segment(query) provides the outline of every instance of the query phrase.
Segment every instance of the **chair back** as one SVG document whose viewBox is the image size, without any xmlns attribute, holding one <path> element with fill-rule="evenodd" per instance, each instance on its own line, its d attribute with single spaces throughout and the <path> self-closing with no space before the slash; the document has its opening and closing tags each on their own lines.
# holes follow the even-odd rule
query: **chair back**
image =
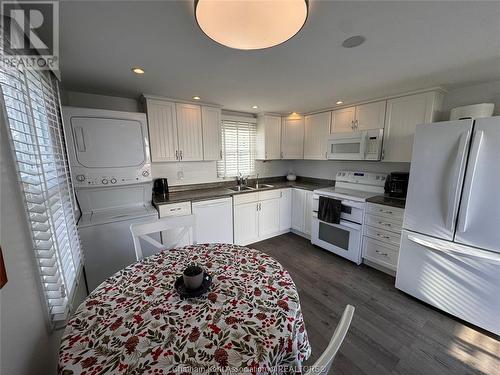
<svg viewBox="0 0 500 375">
<path fill-rule="evenodd" d="M 314 363 L 313 368 L 307 371 L 305 375 L 311 375 L 316 374 L 327 375 L 332 365 L 334 359 L 341 346 L 350 326 L 353 316 L 355 308 L 351 305 L 347 305 L 331 339 L 327 347 L 318 360 Z"/>
<path fill-rule="evenodd" d="M 136 257 L 137 261 L 143 259 L 143 254 L 140 241 L 141 239 L 149 243 L 155 248 L 159 250 L 166 249 L 171 249 L 177 246 L 184 236 L 189 232 L 191 232 L 192 243 L 196 245 L 196 240 L 195 215 L 184 215 L 186 216 L 169 217 L 161 218 L 153 222 L 145 223 L 131 224 L 130 229 L 133 239 Z M 163 238 L 163 244 L 154 239 L 149 235 L 168 230 L 172 232 L 173 234 L 172 238 Z"/>
</svg>

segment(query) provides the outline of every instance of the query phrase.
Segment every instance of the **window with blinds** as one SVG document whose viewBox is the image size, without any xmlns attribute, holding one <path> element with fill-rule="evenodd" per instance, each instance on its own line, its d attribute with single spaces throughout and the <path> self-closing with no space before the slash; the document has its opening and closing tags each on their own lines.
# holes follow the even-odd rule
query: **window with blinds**
<svg viewBox="0 0 500 375">
<path fill-rule="evenodd" d="M 31 230 L 35 257 L 40 276 L 50 318 L 53 323 L 66 319 L 82 266 L 82 257 L 73 209 L 74 205 L 69 169 L 65 151 L 57 80 L 51 71 L 27 71 L 0 67 L 1 106 L 0 111 L 7 126 L 14 158 L 17 164 L 18 177 L 23 194 L 29 225 Z"/>
<path fill-rule="evenodd" d="M 240 173 L 245 176 L 255 174 L 256 140 L 256 124 L 245 122 L 222 120 L 221 134 L 222 140 L 222 160 L 217 162 L 217 171 L 219 177 L 235 177 Z"/>
</svg>

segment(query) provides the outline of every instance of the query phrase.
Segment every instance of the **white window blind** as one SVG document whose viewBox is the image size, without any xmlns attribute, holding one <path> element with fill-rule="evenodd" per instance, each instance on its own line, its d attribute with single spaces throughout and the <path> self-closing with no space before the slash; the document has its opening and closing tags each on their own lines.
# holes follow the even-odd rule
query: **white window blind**
<svg viewBox="0 0 500 375">
<path fill-rule="evenodd" d="M 73 208 L 73 196 L 68 164 L 65 151 L 59 100 L 58 82 L 51 71 L 27 71 L 0 67 L 0 79 L 2 104 L 0 108 L 10 134 L 10 141 L 17 167 L 18 176 L 23 194 L 32 237 L 35 257 L 41 279 L 50 319 L 53 323 L 66 319 L 82 266 L 82 257 Z"/>
<path fill-rule="evenodd" d="M 221 133 L 222 139 L 222 160 L 217 162 L 218 177 L 232 177 L 236 176 L 240 173 L 245 176 L 255 174 L 256 140 L 256 125 L 253 123 L 223 120 Z"/>
</svg>

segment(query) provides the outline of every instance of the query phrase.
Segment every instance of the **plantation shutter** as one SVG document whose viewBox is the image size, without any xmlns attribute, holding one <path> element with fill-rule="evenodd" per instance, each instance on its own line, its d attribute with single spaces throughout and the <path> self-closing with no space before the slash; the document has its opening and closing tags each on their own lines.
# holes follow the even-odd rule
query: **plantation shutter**
<svg viewBox="0 0 500 375">
<path fill-rule="evenodd" d="M 32 71 L 17 69 L 6 69 L 0 66 L 0 80 L 2 105 L 0 109 L 6 121 L 21 188 L 32 236 L 34 252 L 51 322 L 66 320 L 70 307 L 70 303 L 74 294 L 83 263 L 79 239 L 74 214 L 74 204 L 68 163 L 65 151 L 57 80 L 51 71 Z"/>
<path fill-rule="evenodd" d="M 256 140 L 256 125 L 252 123 L 236 121 L 223 120 L 221 133 L 222 141 L 222 160 L 217 162 L 218 177 L 232 177 L 236 176 L 240 173 L 245 176 L 255 174 Z"/>
</svg>

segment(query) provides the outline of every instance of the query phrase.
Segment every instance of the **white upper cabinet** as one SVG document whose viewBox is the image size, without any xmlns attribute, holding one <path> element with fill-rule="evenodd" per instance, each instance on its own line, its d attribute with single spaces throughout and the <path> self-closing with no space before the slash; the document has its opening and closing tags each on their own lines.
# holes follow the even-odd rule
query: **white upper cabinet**
<svg viewBox="0 0 500 375">
<path fill-rule="evenodd" d="M 304 159 L 304 117 L 299 115 L 292 115 L 284 118 L 283 117 L 281 135 L 282 133 L 281 142 L 281 159 Z"/>
<path fill-rule="evenodd" d="M 152 162 L 163 162 L 176 161 L 178 157 L 178 141 L 177 132 L 176 109 L 175 103 L 166 101 L 147 99 L 146 104 L 148 118 L 149 134 L 151 157 Z"/>
<path fill-rule="evenodd" d="M 354 131 L 355 107 L 350 107 L 332 111 L 331 128 L 331 133 L 341 133 L 350 132 Z"/>
<path fill-rule="evenodd" d="M 355 123 L 354 123 L 356 131 L 362 131 L 372 129 L 380 129 L 384 128 L 384 124 L 386 108 L 386 101 L 373 102 L 357 106 L 356 105 Z"/>
<path fill-rule="evenodd" d="M 359 105 L 354 107 L 344 108 L 332 111 L 332 120 L 331 133 L 342 133 L 384 128 L 384 123 L 386 107 L 386 100 Z"/>
<path fill-rule="evenodd" d="M 331 119 L 331 112 L 325 112 L 306 116 L 305 117 L 304 153 L 304 159 L 322 160 L 326 160 L 327 148 L 327 139 L 330 133 Z"/>
<path fill-rule="evenodd" d="M 215 107 L 201 106 L 201 113 L 203 136 L 203 160 L 220 160 L 222 155 L 221 144 L 221 109 Z"/>
<path fill-rule="evenodd" d="M 418 124 L 435 122 L 442 106 L 442 93 L 438 91 L 427 92 L 388 100 L 386 113 L 385 124 L 383 147 L 381 160 L 392 162 L 411 162 L 413 140 L 417 123 Z"/>
<path fill-rule="evenodd" d="M 257 122 L 256 145 L 256 158 L 260 160 L 275 160 L 281 158 L 281 117 L 274 115 L 260 115 Z"/>
<path fill-rule="evenodd" d="M 201 107 L 197 105 L 181 103 L 176 103 L 177 125 L 179 149 L 179 159 L 182 161 L 198 161 L 203 160 L 202 126 L 201 121 Z"/>
</svg>

